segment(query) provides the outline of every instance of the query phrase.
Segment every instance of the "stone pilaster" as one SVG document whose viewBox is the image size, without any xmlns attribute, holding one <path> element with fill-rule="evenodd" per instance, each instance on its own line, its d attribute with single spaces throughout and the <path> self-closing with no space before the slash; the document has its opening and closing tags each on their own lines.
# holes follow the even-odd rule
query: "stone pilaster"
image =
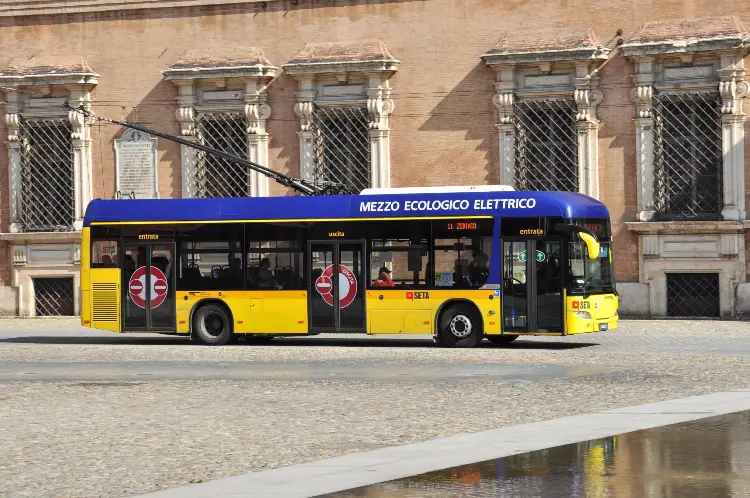
<svg viewBox="0 0 750 498">
<path fill-rule="evenodd" d="M 9 175 L 8 179 L 9 183 L 9 204 L 10 226 L 11 232 L 19 232 L 20 211 L 19 209 L 20 197 L 21 171 L 20 117 L 17 106 L 11 103 L 10 97 L 14 92 L 9 93 L 9 101 L 6 107 L 7 113 L 5 117 L 8 134 L 8 139 L 6 143 L 8 149 L 9 167 Z"/>
<path fill-rule="evenodd" d="M 300 144 L 300 179 L 311 181 L 314 180 L 314 166 L 315 156 L 313 138 L 313 118 L 315 105 L 314 104 L 315 93 L 314 88 L 314 77 L 310 75 L 297 76 L 298 84 L 298 91 L 295 93 L 298 100 L 294 107 L 294 112 L 300 120 L 300 127 L 298 133 Z"/>
<path fill-rule="evenodd" d="M 748 94 L 750 86 L 744 79 L 745 75 L 744 60 L 740 54 L 721 56 L 721 67 L 718 71 L 720 80 L 719 85 L 719 90 L 722 101 L 722 120 L 723 172 L 723 203 L 722 216 L 724 220 L 742 220 L 746 219 L 745 194 L 744 158 L 744 128 L 745 114 L 743 110 L 743 100 Z"/>
<path fill-rule="evenodd" d="M 495 92 L 492 99 L 493 106 L 498 110 L 498 123 L 495 125 L 499 134 L 499 184 L 515 186 L 515 134 L 513 120 L 514 112 L 513 108 L 515 97 L 514 93 L 515 87 L 515 67 L 511 65 L 497 65 L 492 67 L 496 73 Z"/>
<path fill-rule="evenodd" d="M 268 167 L 268 144 L 267 121 L 271 115 L 271 107 L 267 103 L 267 92 L 263 82 L 257 79 L 246 80 L 245 111 L 247 126 L 248 159 L 262 166 Z M 270 196 L 269 185 L 269 178 L 262 173 L 252 170 L 248 170 L 248 194 L 253 197 L 266 197 Z"/>
<path fill-rule="evenodd" d="M 173 82 L 178 87 L 178 98 L 177 96 L 178 107 L 175 112 L 175 117 L 180 126 L 181 139 L 197 142 L 196 133 L 195 105 L 197 100 L 195 93 L 195 86 L 193 80 L 177 80 Z M 180 145 L 181 163 L 182 198 L 191 198 L 197 196 L 196 172 L 198 157 L 198 151 L 191 147 Z"/>
<path fill-rule="evenodd" d="M 390 188 L 390 136 L 389 117 L 394 109 L 394 101 L 390 98 L 391 92 L 387 76 L 381 73 L 369 74 L 370 85 L 368 92 L 367 108 L 369 117 L 370 152 L 371 158 L 371 188 Z"/>
<path fill-rule="evenodd" d="M 590 76 L 596 66 L 591 62 L 577 63 L 575 69 L 576 73 L 574 99 L 577 107 L 576 122 L 578 149 L 578 174 L 579 192 L 594 198 L 599 198 L 598 150 L 598 139 L 599 121 L 597 115 L 597 109 L 603 98 L 603 93 L 598 89 L 599 83 L 599 78 Z"/>
<path fill-rule="evenodd" d="M 512 83 L 509 87 L 501 82 L 496 82 L 495 87 L 496 91 L 493 97 L 492 103 L 498 111 L 498 123 L 495 125 L 498 130 L 499 136 L 499 163 L 500 161 L 499 182 L 502 185 L 515 185 L 515 136 L 513 120 L 513 109 L 514 97 Z"/>
<path fill-rule="evenodd" d="M 72 127 L 71 138 L 71 145 L 73 150 L 74 190 L 74 218 L 73 223 L 75 230 L 81 230 L 83 226 L 83 218 L 87 207 L 93 196 L 92 183 L 92 142 L 90 132 L 91 120 L 86 118 L 80 113 L 71 111 L 68 116 Z M 70 102 L 73 107 L 77 108 L 81 106 L 87 110 L 91 110 L 91 101 L 90 92 L 76 87 L 70 87 Z"/>
<path fill-rule="evenodd" d="M 634 86 L 630 93 L 631 100 L 636 106 L 636 118 L 634 119 L 636 138 L 637 199 L 637 220 L 642 221 L 650 221 L 655 215 L 654 198 L 654 127 L 653 116 L 654 78 L 654 60 L 649 57 L 640 57 L 635 59 L 636 71 L 633 76 Z"/>
</svg>

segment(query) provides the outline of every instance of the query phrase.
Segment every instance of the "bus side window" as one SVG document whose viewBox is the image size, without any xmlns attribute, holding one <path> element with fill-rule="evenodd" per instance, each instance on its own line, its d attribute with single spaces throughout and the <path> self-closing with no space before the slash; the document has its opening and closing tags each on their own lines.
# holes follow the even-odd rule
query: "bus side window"
<svg viewBox="0 0 750 498">
<path fill-rule="evenodd" d="M 117 267 L 118 245 L 118 241 L 94 241 L 92 245 L 91 258 L 91 268 L 113 268 Z"/>
<path fill-rule="evenodd" d="M 374 240 L 370 254 L 370 264 L 371 274 L 368 284 L 369 288 L 388 288 L 405 289 L 424 288 L 428 286 L 428 273 L 430 269 L 427 239 L 393 240 Z"/>
<path fill-rule="evenodd" d="M 491 249 L 491 237 L 463 237 L 455 239 L 435 239 L 434 243 L 435 253 L 435 288 L 479 288 L 484 285 L 489 276 L 489 256 Z"/>
</svg>

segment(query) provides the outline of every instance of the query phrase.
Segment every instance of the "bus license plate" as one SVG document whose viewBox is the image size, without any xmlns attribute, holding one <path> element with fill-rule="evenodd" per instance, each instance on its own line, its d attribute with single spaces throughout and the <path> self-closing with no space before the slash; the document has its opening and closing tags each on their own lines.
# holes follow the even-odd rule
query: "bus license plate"
<svg viewBox="0 0 750 498">
<path fill-rule="evenodd" d="M 600 331 L 604 331 L 608 330 L 608 324 L 606 323 L 602 324 L 600 324 Z"/>
</svg>

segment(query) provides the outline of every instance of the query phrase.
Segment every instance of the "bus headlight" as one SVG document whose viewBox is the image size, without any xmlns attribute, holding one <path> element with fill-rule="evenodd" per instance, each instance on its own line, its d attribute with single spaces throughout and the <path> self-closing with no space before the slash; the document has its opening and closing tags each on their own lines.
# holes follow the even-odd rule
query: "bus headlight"
<svg viewBox="0 0 750 498">
<path fill-rule="evenodd" d="M 577 311 L 573 313 L 577 316 L 577 317 L 585 319 L 591 319 L 591 316 L 589 312 L 583 311 Z"/>
</svg>

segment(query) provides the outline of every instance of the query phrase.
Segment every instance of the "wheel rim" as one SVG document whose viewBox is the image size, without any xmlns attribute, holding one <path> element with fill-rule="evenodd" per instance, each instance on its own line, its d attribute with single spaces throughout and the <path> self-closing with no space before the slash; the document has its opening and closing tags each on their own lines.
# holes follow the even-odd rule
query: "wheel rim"
<svg viewBox="0 0 750 498">
<path fill-rule="evenodd" d="M 210 313 L 205 317 L 204 322 L 205 329 L 207 333 L 213 337 L 219 336 L 223 331 L 225 326 L 223 318 L 219 314 L 215 313 Z"/>
<path fill-rule="evenodd" d="M 470 335 L 472 331 L 472 325 L 471 321 L 467 316 L 463 315 L 455 315 L 451 320 L 449 324 L 449 329 L 452 335 L 458 338 L 464 338 Z"/>
</svg>

